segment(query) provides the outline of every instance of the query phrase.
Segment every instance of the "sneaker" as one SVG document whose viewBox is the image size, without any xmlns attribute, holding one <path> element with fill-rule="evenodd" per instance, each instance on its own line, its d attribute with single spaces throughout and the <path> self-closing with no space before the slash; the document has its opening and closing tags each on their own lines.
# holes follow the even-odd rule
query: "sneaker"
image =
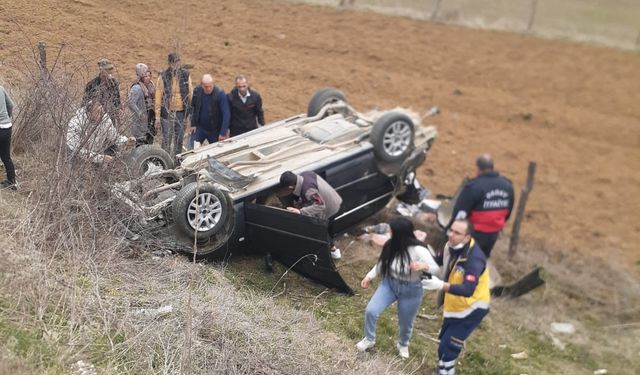
<svg viewBox="0 0 640 375">
<path fill-rule="evenodd" d="M 335 248 L 335 246 L 331 251 L 331 257 L 334 259 L 341 259 L 341 252 L 339 248 Z"/>
<path fill-rule="evenodd" d="M 375 345 L 375 341 L 371 341 L 365 337 L 361 341 L 356 344 L 356 348 L 361 352 L 363 352 L 371 348 Z"/>
<path fill-rule="evenodd" d="M 409 353 L 408 346 L 402 346 L 398 343 L 397 342 L 397 347 L 399 356 L 404 359 L 408 359 L 409 357 Z"/>
</svg>

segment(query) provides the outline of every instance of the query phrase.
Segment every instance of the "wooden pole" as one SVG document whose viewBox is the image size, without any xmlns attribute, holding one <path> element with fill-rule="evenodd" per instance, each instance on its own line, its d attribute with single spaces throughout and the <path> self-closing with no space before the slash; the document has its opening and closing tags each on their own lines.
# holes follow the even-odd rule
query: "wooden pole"
<svg viewBox="0 0 640 375">
<path fill-rule="evenodd" d="M 41 77 L 43 80 L 47 79 L 48 75 L 46 57 L 46 47 L 44 42 L 38 42 L 37 49 L 38 47 L 39 57 L 39 66 Z"/>
<path fill-rule="evenodd" d="M 530 0 L 529 18 L 528 22 L 527 31 L 529 33 L 532 31 L 535 19 L 535 17 L 537 9 L 537 0 Z"/>
<path fill-rule="evenodd" d="M 432 21 L 436 20 L 439 13 L 442 1 L 443 0 L 436 0 L 435 8 L 432 13 L 430 18 Z"/>
<path fill-rule="evenodd" d="M 512 230 L 508 254 L 509 259 L 513 258 L 516 252 L 518 243 L 521 224 L 524 214 L 528 196 L 533 187 L 536 168 L 536 161 L 530 161 L 528 167 L 528 172 L 526 184 L 523 186 L 520 199 L 519 199 L 516 216 Z"/>
</svg>

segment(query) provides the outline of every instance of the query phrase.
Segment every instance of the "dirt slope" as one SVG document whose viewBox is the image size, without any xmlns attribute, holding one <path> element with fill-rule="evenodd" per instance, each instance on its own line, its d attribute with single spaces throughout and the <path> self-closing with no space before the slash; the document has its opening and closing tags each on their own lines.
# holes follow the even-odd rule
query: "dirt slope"
<svg viewBox="0 0 640 375">
<path fill-rule="evenodd" d="M 168 52 L 178 43 L 185 62 L 194 64 L 193 78 L 210 71 L 225 89 L 230 89 L 235 73 L 247 73 L 254 86 L 263 94 L 268 121 L 303 111 L 311 94 L 319 87 L 334 86 L 344 90 L 359 109 L 405 106 L 423 112 L 438 104 L 443 113 L 433 120 L 441 133 L 434 149 L 420 174 L 422 182 L 434 192 L 450 193 L 464 175 L 473 173 L 473 160 L 481 151 L 493 153 L 499 170 L 513 179 L 519 190 L 525 179 L 527 161 L 538 160 L 538 175 L 522 234 L 531 238 L 544 239 L 560 245 L 566 250 L 598 255 L 638 268 L 637 243 L 640 239 L 640 60 L 637 54 L 510 34 L 479 31 L 378 15 L 268 1 L 150 1 L 143 4 L 130 0 L 45 0 L 38 2 L 18 0 L 0 4 L 0 76 L 5 83 L 17 83 L 15 69 L 22 65 L 20 59 L 28 55 L 28 45 L 42 39 L 52 47 L 65 43 L 62 56 L 89 79 L 97 58 L 107 56 L 116 63 L 123 88 L 133 77 L 133 64 L 143 61 L 161 70 Z"/>
</svg>

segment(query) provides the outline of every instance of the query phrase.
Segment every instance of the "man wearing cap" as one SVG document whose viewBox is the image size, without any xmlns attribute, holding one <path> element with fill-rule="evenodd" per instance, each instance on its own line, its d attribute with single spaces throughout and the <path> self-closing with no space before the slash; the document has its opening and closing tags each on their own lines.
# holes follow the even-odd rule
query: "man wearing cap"
<svg viewBox="0 0 640 375">
<path fill-rule="evenodd" d="M 163 71 L 158 78 L 156 86 L 155 103 L 155 114 L 160 113 L 160 121 L 163 137 L 162 142 L 162 146 L 173 158 L 177 154 L 182 152 L 183 140 L 185 128 L 184 125 L 191 105 L 192 85 L 189 71 L 182 66 L 179 54 L 177 52 L 173 52 L 168 55 L 168 68 Z"/>
<path fill-rule="evenodd" d="M 215 84 L 213 78 L 209 73 L 202 76 L 201 84 L 195 87 L 192 97 L 191 122 L 191 126 L 188 130 L 188 133 L 194 133 L 194 148 L 203 143 L 205 139 L 211 144 L 226 139 L 228 136 L 229 123 L 230 117 L 229 104 L 224 90 Z"/>
<path fill-rule="evenodd" d="M 509 218 L 514 204 L 514 191 L 511 181 L 504 177 L 494 170 L 492 157 L 487 153 L 476 158 L 477 177 L 470 180 L 464 187 L 457 200 L 453 210 L 452 220 L 459 219 L 469 219 L 475 228 L 474 238 L 488 259 L 500 232 Z"/>
<path fill-rule="evenodd" d="M 246 77 L 242 75 L 238 75 L 235 79 L 235 88 L 227 95 L 231 111 L 230 130 L 230 134 L 232 137 L 252 130 L 265 124 L 264 113 L 262 107 L 262 100 L 260 94 L 256 91 L 250 88 Z"/>
<path fill-rule="evenodd" d="M 133 83 L 130 88 L 128 96 L 128 106 L 130 114 L 131 133 L 136 140 L 136 146 L 144 144 L 152 144 L 155 134 L 155 128 L 149 122 L 149 118 L 150 112 L 147 105 L 150 101 L 150 97 L 155 94 L 149 91 L 150 78 L 149 69 L 143 62 L 136 65 L 136 75 L 137 79 Z"/>
<path fill-rule="evenodd" d="M 121 108 L 121 99 L 119 89 L 119 82 L 113 76 L 114 70 L 114 66 L 110 60 L 102 57 L 97 63 L 99 71 L 98 76 L 86 84 L 83 99 L 82 105 L 86 106 L 89 101 L 98 101 L 109 116 L 114 125 L 118 125 L 117 121 L 119 116 L 118 112 Z"/>
</svg>

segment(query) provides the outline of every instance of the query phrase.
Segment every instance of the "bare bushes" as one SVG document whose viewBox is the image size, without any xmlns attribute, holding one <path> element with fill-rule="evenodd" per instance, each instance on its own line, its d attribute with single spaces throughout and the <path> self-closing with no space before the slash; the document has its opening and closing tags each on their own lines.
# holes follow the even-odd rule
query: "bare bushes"
<svg viewBox="0 0 640 375">
<path fill-rule="evenodd" d="M 135 223 L 130 211 L 115 200 L 108 186 L 123 178 L 124 163 L 117 159 L 107 166 L 97 166 L 83 159 L 72 160 L 66 146 L 67 123 L 76 112 L 82 85 L 72 71 L 60 68 L 47 74 L 47 80 L 24 73 L 32 84 L 16 99 L 20 113 L 16 123 L 18 159 L 23 170 L 23 190 L 17 194 L 0 193 L 2 224 L 0 238 L 3 260 L 0 267 L 0 347 L 15 353 L 39 373 L 60 373 L 91 364 L 101 373 L 133 374 L 160 373 L 282 374 L 287 373 L 327 374 L 364 373 L 381 374 L 396 373 L 397 363 L 375 357 L 358 358 L 354 349 L 322 332 L 310 313 L 294 311 L 277 305 L 267 296 L 233 290 L 216 267 L 191 263 L 183 257 L 154 257 L 127 239 L 129 227 Z M 81 136 L 81 144 L 88 144 L 97 128 L 88 126 Z"/>
</svg>

